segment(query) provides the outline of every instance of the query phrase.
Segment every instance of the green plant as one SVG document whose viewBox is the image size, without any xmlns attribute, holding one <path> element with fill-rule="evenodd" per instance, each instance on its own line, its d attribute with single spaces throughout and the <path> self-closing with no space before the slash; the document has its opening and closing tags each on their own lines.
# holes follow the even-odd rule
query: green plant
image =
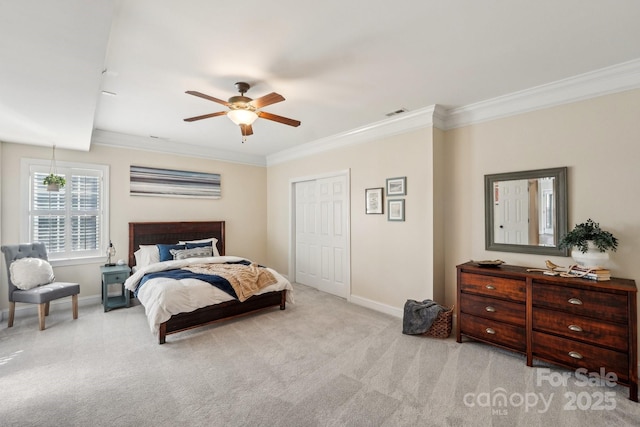
<svg viewBox="0 0 640 427">
<path fill-rule="evenodd" d="M 602 252 L 609 250 L 616 251 L 618 243 L 617 238 L 613 236 L 610 232 L 602 230 L 598 224 L 589 218 L 586 223 L 576 224 L 574 228 L 562 237 L 559 242 L 559 248 L 568 248 L 577 247 L 583 253 L 587 252 L 588 248 L 588 241 L 592 241 L 595 246 Z"/>
<path fill-rule="evenodd" d="M 47 185 L 52 184 L 56 184 L 60 187 L 64 187 L 66 183 L 65 177 L 51 173 L 43 179 L 43 184 Z"/>
</svg>

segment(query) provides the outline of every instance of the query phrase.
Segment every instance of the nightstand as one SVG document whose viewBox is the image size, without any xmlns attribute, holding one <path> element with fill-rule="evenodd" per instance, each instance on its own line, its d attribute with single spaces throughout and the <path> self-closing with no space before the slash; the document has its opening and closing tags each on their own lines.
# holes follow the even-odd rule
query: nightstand
<svg viewBox="0 0 640 427">
<path fill-rule="evenodd" d="M 131 269 L 125 265 L 117 265 L 113 266 L 101 266 L 102 286 L 102 297 L 105 313 L 113 308 L 128 307 L 130 303 L 130 292 L 124 287 L 124 283 L 129 276 Z M 120 295 L 113 296 L 109 296 L 109 285 L 114 285 L 116 284 L 121 286 L 121 291 Z"/>
</svg>

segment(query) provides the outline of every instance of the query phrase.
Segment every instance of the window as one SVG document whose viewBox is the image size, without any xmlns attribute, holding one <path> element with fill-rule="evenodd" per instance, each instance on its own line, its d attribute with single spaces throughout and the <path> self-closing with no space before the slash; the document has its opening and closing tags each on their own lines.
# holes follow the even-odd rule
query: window
<svg viewBox="0 0 640 427">
<path fill-rule="evenodd" d="M 25 223 L 21 227 L 21 241 L 42 242 L 46 245 L 49 259 L 53 261 L 86 260 L 97 257 L 104 257 L 108 241 L 109 232 L 108 203 L 108 166 L 91 164 L 56 162 L 56 174 L 66 177 L 66 185 L 58 191 L 48 191 L 43 179 L 50 173 L 50 164 L 47 160 L 22 159 L 22 182 L 25 189 L 20 193 L 29 195 L 23 201 Z"/>
</svg>

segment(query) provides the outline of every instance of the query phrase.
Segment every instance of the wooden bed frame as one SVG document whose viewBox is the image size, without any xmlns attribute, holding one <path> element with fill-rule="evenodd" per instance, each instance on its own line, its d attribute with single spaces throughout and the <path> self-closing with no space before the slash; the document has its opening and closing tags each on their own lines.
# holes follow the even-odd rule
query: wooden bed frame
<svg viewBox="0 0 640 427">
<path fill-rule="evenodd" d="M 180 241 L 196 240 L 214 237 L 218 240 L 217 247 L 220 255 L 225 255 L 225 221 L 201 221 L 199 222 L 129 222 L 129 251 L 128 258 L 129 266 L 135 266 L 135 259 L 134 252 L 142 245 L 165 244 L 174 244 Z M 159 336 L 159 344 L 165 344 L 167 335 L 209 324 L 221 320 L 231 318 L 274 306 L 279 306 L 281 310 L 285 310 L 286 290 L 282 290 L 253 296 L 243 302 L 235 300 L 201 308 L 191 312 L 174 315 L 168 320 L 160 325 Z"/>
</svg>

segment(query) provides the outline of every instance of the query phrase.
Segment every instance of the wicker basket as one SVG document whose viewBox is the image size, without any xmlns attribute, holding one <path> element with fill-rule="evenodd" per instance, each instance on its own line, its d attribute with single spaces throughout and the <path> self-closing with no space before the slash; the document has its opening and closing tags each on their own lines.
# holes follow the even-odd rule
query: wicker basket
<svg viewBox="0 0 640 427">
<path fill-rule="evenodd" d="M 438 316 L 429 329 L 422 335 L 437 338 L 447 338 L 450 336 L 452 329 L 452 318 L 454 307 L 449 308 L 451 309 L 441 311 Z"/>
</svg>

